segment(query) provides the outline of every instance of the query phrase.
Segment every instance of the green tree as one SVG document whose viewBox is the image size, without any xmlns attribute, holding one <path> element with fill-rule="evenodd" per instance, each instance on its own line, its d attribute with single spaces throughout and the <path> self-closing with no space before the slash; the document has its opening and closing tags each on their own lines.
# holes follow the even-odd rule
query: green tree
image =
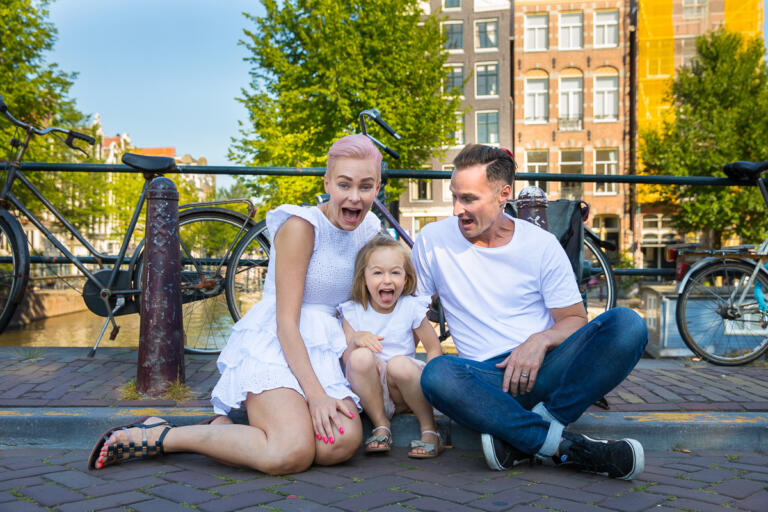
<svg viewBox="0 0 768 512">
<path fill-rule="evenodd" d="M 724 176 L 722 165 L 738 160 L 768 160 L 768 72 L 765 65 L 763 41 L 759 38 L 745 39 L 741 34 L 720 30 L 699 37 L 696 42 L 697 54 L 690 65 L 681 68 L 671 87 L 669 97 L 674 114 L 656 130 L 648 130 L 641 134 L 640 151 L 643 169 L 646 174 L 685 176 Z M 703 232 L 711 245 L 719 247 L 724 236 L 736 234 L 745 241 L 754 242 L 762 238 L 768 226 L 768 216 L 757 187 L 721 187 L 677 186 L 656 189 L 658 203 L 664 205 L 678 228 L 685 232 Z"/>
<path fill-rule="evenodd" d="M 443 40 L 437 15 L 422 16 L 417 0 L 285 0 L 263 0 L 266 10 L 264 17 L 246 16 L 256 24 L 256 30 L 245 30 L 246 41 L 242 42 L 253 54 L 247 59 L 254 65 L 249 90 L 243 89 L 241 100 L 248 111 L 249 123 L 241 127 L 241 138 L 235 141 L 229 154 L 244 164 L 278 166 L 325 167 L 325 153 L 336 138 L 357 131 L 357 115 L 363 109 L 376 107 L 404 138 L 391 145 L 401 153 L 401 160 L 389 163 L 392 168 L 417 168 L 426 163 L 439 147 L 447 145 L 456 121 L 454 113 L 459 107 L 458 95 L 442 95 L 441 86 L 445 78 Z M 323 189 L 320 178 L 263 177 L 250 182 L 253 193 L 264 200 L 262 211 L 281 203 L 309 201 Z M 386 143 L 388 136 L 374 127 L 371 134 Z M 389 197 L 397 196 L 402 188 L 388 188 Z"/>
</svg>

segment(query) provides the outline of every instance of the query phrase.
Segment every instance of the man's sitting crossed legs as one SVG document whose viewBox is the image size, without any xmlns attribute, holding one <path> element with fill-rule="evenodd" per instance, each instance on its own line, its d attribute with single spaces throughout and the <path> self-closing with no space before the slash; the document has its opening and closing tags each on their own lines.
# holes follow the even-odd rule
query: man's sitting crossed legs
<svg viewBox="0 0 768 512">
<path fill-rule="evenodd" d="M 592 404 L 620 383 L 629 374 L 642 354 L 648 337 L 645 322 L 634 312 L 625 308 L 612 309 L 588 323 L 586 312 L 566 254 L 554 236 L 530 223 L 504 215 L 503 208 L 510 196 L 515 164 L 506 150 L 473 144 L 456 156 L 451 184 L 455 216 L 424 226 L 411 254 L 418 273 L 421 293 L 439 294 L 459 357 L 442 356 L 431 361 L 423 371 L 421 382 L 424 394 L 435 407 L 465 426 L 483 433 L 483 448 L 488 465 L 500 471 L 535 456 L 553 458 L 556 463 L 628 480 L 642 472 L 644 461 L 643 448 L 637 440 L 602 441 L 564 430 Z"/>
</svg>

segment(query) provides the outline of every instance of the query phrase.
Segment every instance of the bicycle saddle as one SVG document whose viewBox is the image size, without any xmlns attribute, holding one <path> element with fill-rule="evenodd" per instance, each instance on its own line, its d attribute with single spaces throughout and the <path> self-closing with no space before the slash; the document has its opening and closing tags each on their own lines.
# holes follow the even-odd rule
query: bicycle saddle
<svg viewBox="0 0 768 512">
<path fill-rule="evenodd" d="M 761 174 L 766 170 L 768 170 L 768 161 L 764 162 L 758 162 L 739 161 L 727 164 L 722 168 L 728 178 L 735 181 L 746 184 L 751 184 L 757 182 Z"/>
<path fill-rule="evenodd" d="M 122 156 L 122 162 L 127 165 L 142 172 L 147 172 L 162 173 L 171 171 L 175 169 L 175 163 L 174 158 L 157 156 L 150 156 L 127 153 Z"/>
</svg>

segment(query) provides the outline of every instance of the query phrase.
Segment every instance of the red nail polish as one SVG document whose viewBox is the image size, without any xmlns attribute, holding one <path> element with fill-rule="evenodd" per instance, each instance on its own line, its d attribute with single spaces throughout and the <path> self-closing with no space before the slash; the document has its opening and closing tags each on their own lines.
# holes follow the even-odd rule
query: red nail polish
<svg viewBox="0 0 768 512">
<path fill-rule="evenodd" d="M 339 430 L 340 434 L 343 434 L 344 432 L 343 428 L 340 427 Z"/>
<path fill-rule="evenodd" d="M 332 436 L 331 438 L 330 436 L 329 441 L 332 444 L 334 444 L 334 440 Z"/>
<path fill-rule="evenodd" d="M 323 441 L 326 445 L 328 443 L 328 439 L 327 437 L 323 437 Z"/>
</svg>

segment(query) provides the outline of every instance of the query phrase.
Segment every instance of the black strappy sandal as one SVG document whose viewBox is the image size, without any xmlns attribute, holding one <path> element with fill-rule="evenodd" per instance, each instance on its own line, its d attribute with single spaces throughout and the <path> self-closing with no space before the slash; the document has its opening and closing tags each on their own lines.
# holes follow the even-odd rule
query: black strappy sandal
<svg viewBox="0 0 768 512">
<path fill-rule="evenodd" d="M 168 432 L 176 426 L 166 421 L 149 424 L 145 424 L 141 421 L 146 421 L 149 417 L 138 418 L 134 423 L 113 428 L 104 433 L 92 449 L 88 462 L 89 470 L 101 469 L 108 466 L 133 460 L 139 460 L 164 455 L 163 441 Z M 130 429 L 137 428 L 142 430 L 142 441 L 140 445 L 132 441 L 126 444 L 121 442 L 108 446 L 103 455 L 105 459 L 101 467 L 96 468 L 96 463 L 102 455 L 102 450 L 111 435 L 117 431 Z M 152 445 L 148 445 L 146 431 L 149 429 L 165 425 L 164 429 L 157 441 Z"/>
</svg>

